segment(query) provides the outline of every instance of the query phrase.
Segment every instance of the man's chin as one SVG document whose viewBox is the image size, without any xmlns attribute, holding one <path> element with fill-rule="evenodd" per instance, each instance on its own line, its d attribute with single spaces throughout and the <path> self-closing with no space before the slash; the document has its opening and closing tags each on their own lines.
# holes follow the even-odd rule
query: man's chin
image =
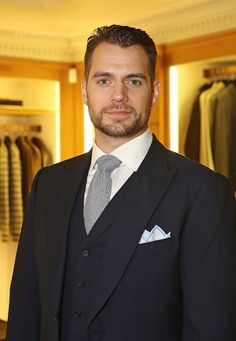
<svg viewBox="0 0 236 341">
<path fill-rule="evenodd" d="M 117 126 L 111 125 L 108 125 L 104 126 L 97 126 L 96 128 L 101 132 L 108 136 L 116 138 L 126 138 L 135 136 L 142 132 L 142 131 L 146 129 L 143 126 L 142 128 L 138 127 L 129 127 L 121 125 L 115 125 Z"/>
<path fill-rule="evenodd" d="M 123 130 L 117 129 L 104 128 L 99 130 L 101 131 L 101 132 L 108 136 L 112 137 L 116 138 L 115 137 L 119 138 L 123 137 L 127 137 L 129 134 L 129 133 Z"/>
</svg>

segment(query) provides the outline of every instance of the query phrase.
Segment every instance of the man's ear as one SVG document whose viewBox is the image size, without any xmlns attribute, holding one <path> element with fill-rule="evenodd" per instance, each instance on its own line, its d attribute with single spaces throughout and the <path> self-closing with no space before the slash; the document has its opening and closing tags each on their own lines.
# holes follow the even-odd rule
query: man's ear
<svg viewBox="0 0 236 341">
<path fill-rule="evenodd" d="M 86 80 L 82 80 L 81 87 L 82 98 L 83 102 L 87 105 L 87 93 L 86 84 Z"/>
<path fill-rule="evenodd" d="M 155 80 L 157 81 L 154 81 L 153 86 L 152 104 L 153 107 L 157 102 L 159 97 L 160 89 L 159 81 Z"/>
</svg>

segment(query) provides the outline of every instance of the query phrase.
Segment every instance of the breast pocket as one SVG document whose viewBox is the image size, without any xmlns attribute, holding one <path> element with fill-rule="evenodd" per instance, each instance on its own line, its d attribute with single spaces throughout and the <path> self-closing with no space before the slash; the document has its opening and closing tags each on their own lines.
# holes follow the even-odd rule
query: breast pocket
<svg viewBox="0 0 236 341">
<path fill-rule="evenodd" d="M 170 238 L 164 239 L 146 243 L 140 244 L 137 247 L 135 252 L 135 256 L 144 256 L 161 253 L 169 252 L 173 250 L 174 250 L 175 243 L 175 239 L 172 237 Z"/>
</svg>

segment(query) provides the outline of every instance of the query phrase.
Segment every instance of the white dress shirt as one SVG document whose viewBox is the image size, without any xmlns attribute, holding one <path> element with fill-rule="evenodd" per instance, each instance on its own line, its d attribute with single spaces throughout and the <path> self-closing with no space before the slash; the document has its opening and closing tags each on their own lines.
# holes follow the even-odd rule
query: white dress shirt
<svg viewBox="0 0 236 341">
<path fill-rule="evenodd" d="M 122 162 L 119 167 L 114 170 L 111 175 L 112 181 L 112 188 L 110 200 L 114 196 L 134 172 L 136 172 L 146 155 L 149 149 L 153 139 L 151 131 L 148 128 L 144 133 L 131 140 L 130 140 L 114 150 L 109 154 L 117 157 Z M 86 200 L 88 189 L 92 179 L 97 169 L 97 159 L 106 154 L 94 143 L 92 151 L 92 155 L 90 167 L 87 178 L 86 189 L 85 188 L 84 200 Z"/>
</svg>

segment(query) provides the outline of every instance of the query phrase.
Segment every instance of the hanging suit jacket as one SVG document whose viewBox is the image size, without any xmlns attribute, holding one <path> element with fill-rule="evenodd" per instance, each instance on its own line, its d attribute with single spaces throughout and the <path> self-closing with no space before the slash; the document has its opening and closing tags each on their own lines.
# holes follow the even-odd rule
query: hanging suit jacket
<svg viewBox="0 0 236 341">
<path fill-rule="evenodd" d="M 235 150 L 236 146 L 236 136 L 235 132 L 236 124 L 236 88 L 234 84 L 230 84 L 219 94 L 217 99 L 218 101 L 217 109 L 215 115 L 215 134 L 214 149 L 215 169 L 219 172 L 227 177 L 230 181 L 235 191 L 236 191 L 236 154 Z"/>
<path fill-rule="evenodd" d="M 16 144 L 18 147 L 20 151 L 21 162 L 22 166 L 22 190 L 23 202 L 23 206 L 24 212 L 28 201 L 28 197 L 31 189 L 33 178 L 32 169 L 33 159 L 33 155 L 31 146 L 27 143 L 25 136 L 21 136 L 16 139 Z"/>
<path fill-rule="evenodd" d="M 32 184 L 34 177 L 38 171 L 42 166 L 42 160 L 40 151 L 38 147 L 33 144 L 27 136 L 21 136 L 16 139 L 16 143 L 20 151 L 21 160 L 22 166 L 22 183 L 23 201 L 24 211 L 25 211 L 28 201 L 29 195 L 31 190 Z"/>
<path fill-rule="evenodd" d="M 10 220 L 10 230 L 13 240 L 18 241 L 20 235 L 23 218 L 23 208 L 22 185 L 22 173 L 20 155 L 20 151 L 15 143 L 8 135 L 5 139 L 5 143 L 8 149 L 9 159 L 9 186 Z"/>
<path fill-rule="evenodd" d="M 99 227 L 102 231 L 93 242 L 88 242 L 80 257 L 99 257 L 96 246 L 105 233 L 109 234 L 103 245 L 103 256 L 97 261 L 96 276 L 90 299 L 91 305 L 85 315 L 81 315 L 81 324 L 85 333 L 82 340 L 92 341 L 236 341 L 236 234 L 235 199 L 231 188 L 224 177 L 202 166 L 166 149 L 154 138 L 152 145 L 140 167 L 128 181 L 128 187 L 108 219 L 103 219 L 116 196 L 111 201 L 100 217 Z M 88 171 L 92 153 L 88 153 L 41 170 L 35 178 L 20 240 L 11 288 L 11 295 L 7 336 L 7 341 L 59 341 L 60 321 L 68 240 L 67 239 L 71 216 L 79 187 Z M 150 230 L 156 225 L 160 226 L 166 233 L 171 232 L 171 238 L 140 244 L 139 242 L 145 230 Z"/>
<path fill-rule="evenodd" d="M 52 157 L 49 151 L 46 146 L 41 139 L 37 137 L 33 137 L 32 140 L 33 144 L 38 147 L 41 153 L 42 161 L 42 167 L 50 166 L 52 163 Z"/>
<path fill-rule="evenodd" d="M 6 241 L 6 242 L 10 240 L 10 215 L 9 194 L 9 155 L 7 147 L 4 142 L 4 141 L 0 139 L 0 229 L 2 241 Z"/>
<path fill-rule="evenodd" d="M 213 155 L 213 147 L 212 143 L 214 138 L 212 136 L 214 129 L 214 116 L 216 108 L 216 105 L 214 100 L 217 96 L 224 88 L 225 86 L 223 82 L 213 83 L 212 87 L 204 92 L 200 96 L 200 114 L 201 118 L 200 141 L 200 162 L 204 165 L 214 170 L 215 170 L 214 160 Z"/>
<path fill-rule="evenodd" d="M 210 88 L 212 84 L 208 83 L 209 84 L 204 84 L 199 90 L 199 92 L 196 97 L 193 103 L 191 110 L 189 123 L 186 138 L 184 147 L 185 155 L 189 158 L 191 159 L 199 162 L 200 139 L 200 129 L 201 125 L 200 116 L 200 104 L 199 100 L 201 93 Z"/>
</svg>

